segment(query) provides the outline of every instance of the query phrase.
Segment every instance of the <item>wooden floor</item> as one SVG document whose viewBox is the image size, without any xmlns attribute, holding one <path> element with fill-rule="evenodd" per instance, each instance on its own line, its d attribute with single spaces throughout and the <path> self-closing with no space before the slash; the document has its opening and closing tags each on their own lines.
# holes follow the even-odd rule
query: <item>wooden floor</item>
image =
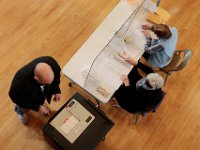
<svg viewBox="0 0 200 150">
<path fill-rule="evenodd" d="M 24 150 L 28 149 L 45 150 L 52 150 L 53 148 L 47 144 L 43 137 L 41 128 L 48 119 L 38 113 L 29 111 L 29 122 L 27 126 L 22 125 L 19 121 L 14 111 L 14 105 L 8 96 L 8 92 L 11 81 L 16 71 L 25 64 L 38 56 L 47 55 L 54 56 L 62 67 L 95 30 L 101 22 L 117 4 L 119 0 L 22 0 L 0 0 L 0 65 L 1 63 L 0 73 L 0 150 Z M 195 0 L 191 1 L 187 0 L 161 0 L 161 6 L 170 12 L 173 16 L 170 21 L 170 25 L 178 27 L 179 37 L 177 49 L 189 49 L 193 50 L 193 57 L 189 65 L 183 70 L 172 75 L 169 79 L 164 89 L 167 93 L 166 97 L 156 114 L 150 114 L 146 117 L 141 119 L 138 125 L 131 124 L 132 115 L 113 107 L 109 104 L 105 104 L 102 108 L 116 124 L 107 136 L 105 141 L 100 143 L 95 150 L 195 150 L 200 149 L 200 48 L 200 0 Z M 58 110 L 66 101 L 70 97 L 79 89 L 77 87 L 73 88 L 68 87 L 69 80 L 62 75 L 61 79 L 62 99 L 60 103 L 52 103 L 50 106 L 53 111 Z M 89 96 L 81 91 L 87 98 Z"/>
</svg>

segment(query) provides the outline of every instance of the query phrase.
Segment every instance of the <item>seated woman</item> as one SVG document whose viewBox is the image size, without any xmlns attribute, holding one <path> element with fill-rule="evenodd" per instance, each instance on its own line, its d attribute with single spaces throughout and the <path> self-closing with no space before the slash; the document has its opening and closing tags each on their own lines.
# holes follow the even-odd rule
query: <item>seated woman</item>
<svg viewBox="0 0 200 150">
<path fill-rule="evenodd" d="M 143 111 L 155 105 L 159 102 L 162 95 L 162 89 L 161 89 L 164 83 L 164 80 L 160 75 L 156 73 L 152 73 L 153 71 L 152 69 L 139 62 L 137 66 L 135 66 L 128 76 L 123 76 L 122 79 L 124 84 L 120 86 L 120 88 L 115 92 L 114 96 L 122 108 L 131 113 L 136 113 L 139 111 Z M 140 69 L 143 71 L 148 75 L 144 77 L 137 71 Z"/>
<path fill-rule="evenodd" d="M 145 52 L 143 55 L 147 60 L 149 65 L 153 67 L 162 68 L 168 65 L 170 62 L 174 54 L 176 48 L 177 38 L 178 40 L 178 35 L 177 31 L 175 27 L 167 27 L 169 26 L 162 24 L 158 24 L 160 25 L 143 25 L 142 28 L 144 30 L 143 32 L 146 37 L 147 42 L 145 48 Z M 150 34 L 149 31 L 150 31 L 154 32 L 157 37 L 158 38 L 153 39 Z"/>
</svg>

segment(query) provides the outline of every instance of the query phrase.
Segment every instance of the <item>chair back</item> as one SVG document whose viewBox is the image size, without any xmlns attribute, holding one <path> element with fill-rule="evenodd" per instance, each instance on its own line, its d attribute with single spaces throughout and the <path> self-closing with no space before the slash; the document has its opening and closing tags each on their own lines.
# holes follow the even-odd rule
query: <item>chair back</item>
<svg viewBox="0 0 200 150">
<path fill-rule="evenodd" d="M 180 70 L 184 68 L 188 63 L 190 59 L 192 56 L 192 51 L 190 50 L 186 50 L 182 51 L 184 54 L 184 56 L 181 63 L 174 69 L 179 70 Z"/>
<path fill-rule="evenodd" d="M 162 68 L 163 71 L 177 71 L 181 70 L 187 65 L 189 61 L 192 56 L 192 51 L 190 50 L 177 50 L 173 57 L 171 61 L 166 67 Z M 180 56 L 183 55 L 182 57 Z"/>
<path fill-rule="evenodd" d="M 156 112 L 156 111 L 159 107 L 163 100 L 166 94 L 163 90 L 162 92 L 159 99 L 158 103 L 151 107 L 146 109 L 147 110 L 140 111 L 139 113 L 143 116 L 144 116 L 149 112 Z"/>
</svg>

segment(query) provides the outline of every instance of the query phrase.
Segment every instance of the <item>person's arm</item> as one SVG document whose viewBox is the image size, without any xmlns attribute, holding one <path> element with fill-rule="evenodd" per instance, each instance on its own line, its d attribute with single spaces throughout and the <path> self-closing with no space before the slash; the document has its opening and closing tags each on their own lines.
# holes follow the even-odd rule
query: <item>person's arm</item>
<svg viewBox="0 0 200 150">
<path fill-rule="evenodd" d="M 58 78 L 58 75 L 52 84 L 52 94 L 60 94 L 61 92 L 59 85 L 60 83 L 60 75 Z"/>
<path fill-rule="evenodd" d="M 122 52 L 124 53 L 118 53 L 118 55 L 130 64 L 135 66 L 139 63 L 136 61 L 128 55 L 127 56 L 126 52 Z"/>
<path fill-rule="evenodd" d="M 20 100 L 16 100 L 14 101 L 15 103 L 16 104 L 23 108 L 28 109 L 35 110 L 33 111 L 38 111 L 40 107 L 40 105 L 38 104 L 31 104 L 28 100 L 24 100 L 20 98 Z"/>
<path fill-rule="evenodd" d="M 40 113 L 44 115 L 49 115 L 50 111 L 46 105 L 40 105 L 39 110 Z"/>
<path fill-rule="evenodd" d="M 55 63 L 53 67 L 52 65 L 54 72 L 55 78 L 51 86 L 51 93 L 54 94 L 60 94 L 61 92 L 59 85 L 60 85 L 60 76 L 61 78 L 60 72 L 61 70 L 58 64 L 56 62 L 56 65 Z"/>
<path fill-rule="evenodd" d="M 26 97 L 24 94 L 24 96 L 20 98 L 20 100 L 15 103 L 17 104 L 21 107 L 26 109 L 30 109 L 36 111 L 38 111 L 40 107 L 40 104 L 35 104 L 31 103 L 28 99 L 31 99 L 31 97 Z"/>
<path fill-rule="evenodd" d="M 57 63 L 53 66 L 55 71 L 54 73 L 55 77 L 55 78 L 51 86 L 52 86 L 51 91 L 52 96 L 53 94 L 53 100 L 56 102 L 60 101 L 61 97 L 61 90 L 59 86 L 60 84 L 60 71 L 61 71 L 60 67 Z"/>
<path fill-rule="evenodd" d="M 60 72 L 59 75 L 58 74 L 55 80 L 52 85 L 52 88 L 53 100 L 56 102 L 60 101 L 61 97 L 61 91 L 59 86 L 60 82 Z"/>
<path fill-rule="evenodd" d="M 9 95 L 13 102 L 23 108 L 27 109 L 31 109 L 35 111 L 38 111 L 39 110 L 39 106 L 41 106 L 36 104 L 31 104 L 30 101 L 30 96 L 28 92 L 24 91 L 22 91 L 22 88 L 17 87 L 16 88 L 13 84 L 9 92 Z"/>
<path fill-rule="evenodd" d="M 142 31 L 146 38 L 146 45 L 144 46 L 149 47 L 150 47 L 152 43 L 152 39 L 150 34 L 149 31 L 145 30 L 143 31 Z"/>
<path fill-rule="evenodd" d="M 139 63 L 133 59 L 129 57 L 128 56 L 125 60 L 130 64 L 134 66 L 135 66 Z"/>
<path fill-rule="evenodd" d="M 164 49 L 160 44 L 160 40 L 158 39 L 152 39 L 150 34 L 149 31 L 146 30 L 151 30 L 153 31 L 155 27 L 154 25 L 144 25 L 143 24 L 142 29 L 145 29 L 141 32 L 143 32 L 146 38 L 145 52 L 152 54 L 153 53 L 159 52 L 164 50 Z"/>
<path fill-rule="evenodd" d="M 145 48 L 145 52 L 152 54 L 153 53 L 159 52 L 164 50 L 163 46 L 160 45 L 160 41 L 157 39 L 151 40 L 153 39 L 149 40 L 151 39 L 148 39 L 147 44 Z"/>
<path fill-rule="evenodd" d="M 152 39 L 151 35 L 150 34 L 147 30 L 142 31 L 144 34 L 146 38 L 145 51 L 145 52 L 150 53 L 154 53 L 156 48 L 160 45 L 157 44 L 159 44 L 159 40 L 157 39 Z"/>
<path fill-rule="evenodd" d="M 142 70 L 146 75 L 150 73 L 154 73 L 154 70 L 150 67 L 140 62 L 139 62 L 137 66 L 138 66 L 138 68 Z"/>
<path fill-rule="evenodd" d="M 142 25 L 142 29 L 145 30 L 153 30 L 155 26 L 150 24 L 145 24 L 147 25 Z"/>
<path fill-rule="evenodd" d="M 146 43 L 145 48 L 151 47 L 152 39 L 151 37 L 147 37 L 146 39 Z"/>
<path fill-rule="evenodd" d="M 130 86 L 130 83 L 127 75 L 122 75 L 121 79 L 122 79 L 123 84 L 127 87 Z"/>
</svg>

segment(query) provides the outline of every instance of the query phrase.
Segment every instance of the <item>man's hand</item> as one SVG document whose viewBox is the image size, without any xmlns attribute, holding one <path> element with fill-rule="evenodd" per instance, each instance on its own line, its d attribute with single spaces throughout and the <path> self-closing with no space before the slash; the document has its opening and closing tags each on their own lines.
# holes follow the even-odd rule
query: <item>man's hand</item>
<svg viewBox="0 0 200 150">
<path fill-rule="evenodd" d="M 49 115 L 50 111 L 46 106 L 42 105 L 40 105 L 39 109 L 40 110 L 38 111 L 44 115 Z"/>
<path fill-rule="evenodd" d="M 122 75 L 122 77 L 121 78 L 125 86 L 130 86 L 130 83 L 127 75 Z"/>
<path fill-rule="evenodd" d="M 61 94 L 54 94 L 53 97 L 54 95 L 53 100 L 56 102 L 60 101 L 61 97 Z"/>
</svg>

